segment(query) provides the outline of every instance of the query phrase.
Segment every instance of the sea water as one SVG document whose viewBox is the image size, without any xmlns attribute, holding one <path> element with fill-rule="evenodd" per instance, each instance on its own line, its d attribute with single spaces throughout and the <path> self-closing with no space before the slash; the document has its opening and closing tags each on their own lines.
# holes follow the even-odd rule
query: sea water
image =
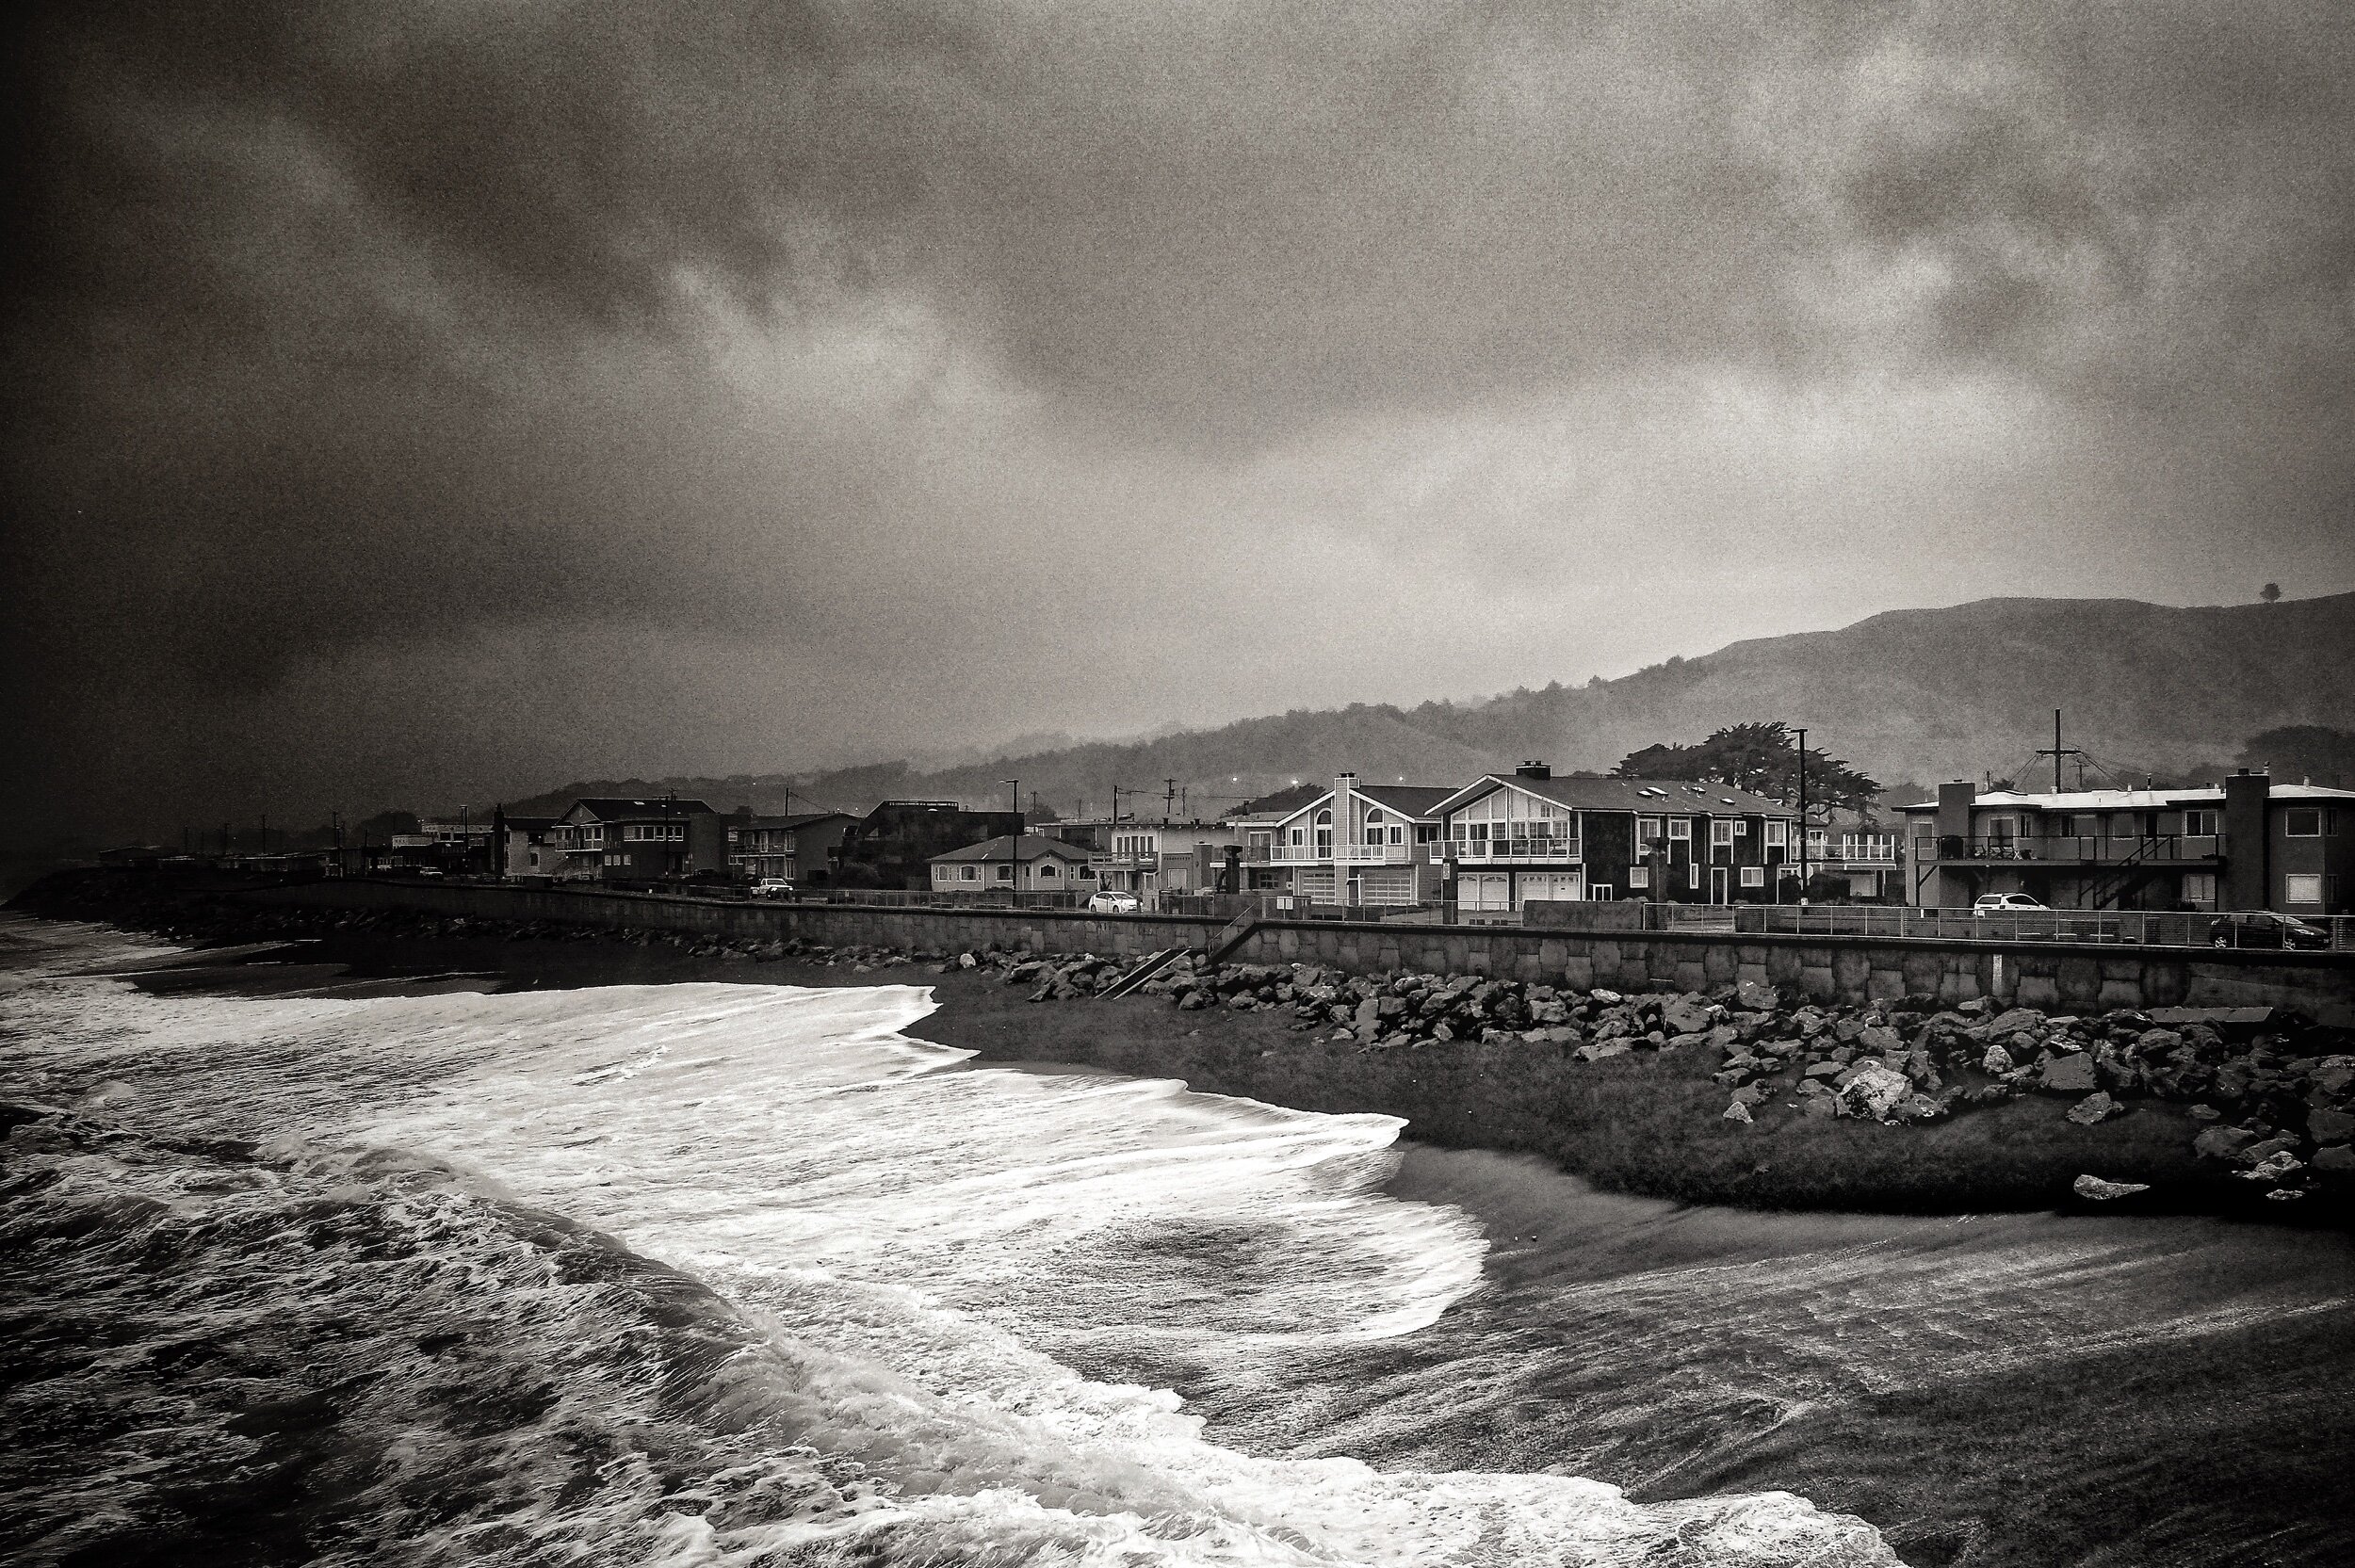
<svg viewBox="0 0 2355 1568">
<path fill-rule="evenodd" d="M 1387 1193 L 1401 1125 L 1393 1118 L 1304 1114 L 1163 1083 L 967 1065 L 964 1054 L 901 1032 L 931 1007 L 920 988 L 827 990 L 708 984 L 433 995 L 151 995 L 123 977 L 171 955 L 79 928 L 19 923 L 0 929 L 0 1100 L 66 1113 L 19 1121 L 0 1167 L 7 1340 L 0 1536 L 28 1561 L 1005 1563 L 1875 1564 L 1897 1560 L 1864 1523 L 1779 1491 L 1638 1506 L 1615 1487 L 1537 1465 L 1528 1437 L 1486 1445 L 1460 1426 L 1487 1409 L 1509 1438 L 1515 1366 L 1554 1365 L 1558 1345 L 1484 1310 L 1493 1240 L 1461 1208 Z M 1723 1280 L 1654 1278 L 1622 1304 L 1639 1327 L 1644 1291 L 1722 1290 Z"/>
</svg>

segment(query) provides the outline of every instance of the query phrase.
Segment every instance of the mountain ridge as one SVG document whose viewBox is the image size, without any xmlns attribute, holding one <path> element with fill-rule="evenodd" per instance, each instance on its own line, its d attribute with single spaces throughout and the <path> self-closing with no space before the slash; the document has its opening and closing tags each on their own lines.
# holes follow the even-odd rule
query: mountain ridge
<svg viewBox="0 0 2355 1568">
<path fill-rule="evenodd" d="M 1060 813 L 1108 811 L 1113 783 L 1157 805 L 1164 779 L 1176 777 L 1195 815 L 1215 815 L 1242 800 L 1348 767 L 1369 780 L 1453 783 L 1536 757 L 1563 771 L 1606 769 L 1630 752 L 1657 742 L 1693 742 L 1730 723 L 1772 718 L 1809 727 L 1811 742 L 1890 784 L 1992 774 L 2031 778 L 2056 706 L 2067 713 L 2067 742 L 2091 752 L 2088 779 L 2225 768 L 2250 736 L 2289 724 L 2355 727 L 2355 592 L 2266 605 L 2173 606 L 2123 598 L 2064 600 L 2008 595 L 1951 606 L 1881 611 L 1843 627 L 1741 639 L 1709 653 L 1574 687 L 1521 687 L 1475 701 L 1297 709 L 1131 741 L 1088 742 L 929 771 L 894 762 L 806 774 L 667 781 L 687 791 L 773 810 L 781 792 L 853 809 L 884 798 L 940 798 L 1002 804 L 1007 777 Z"/>
</svg>

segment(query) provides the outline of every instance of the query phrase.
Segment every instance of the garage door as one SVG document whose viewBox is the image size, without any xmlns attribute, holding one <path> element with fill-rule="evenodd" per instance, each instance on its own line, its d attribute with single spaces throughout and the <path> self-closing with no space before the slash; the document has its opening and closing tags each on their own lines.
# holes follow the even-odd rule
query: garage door
<svg viewBox="0 0 2355 1568">
<path fill-rule="evenodd" d="M 1458 877 L 1458 904 L 1460 909 L 1505 911 L 1511 909 L 1510 876 L 1503 873 L 1468 873 Z"/>
<path fill-rule="evenodd" d="M 1531 900 L 1579 901 L 1584 898 L 1583 873 L 1524 873 L 1520 878 L 1520 897 L 1524 903 Z"/>
</svg>

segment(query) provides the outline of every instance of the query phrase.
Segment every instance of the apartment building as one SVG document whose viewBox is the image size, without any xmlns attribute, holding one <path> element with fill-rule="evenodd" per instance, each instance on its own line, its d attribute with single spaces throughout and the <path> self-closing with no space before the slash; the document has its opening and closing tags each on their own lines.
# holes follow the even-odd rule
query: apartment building
<svg viewBox="0 0 2355 1568">
<path fill-rule="evenodd" d="M 1982 795 L 1967 781 L 1941 785 L 1937 800 L 1902 807 L 1909 841 L 1911 902 L 1940 907 L 1969 907 L 1980 894 L 2022 892 L 2056 908 L 2240 910 L 2268 909 L 2304 916 L 2355 913 L 2355 791 L 2303 784 L 2276 784 L 2264 772 L 2240 771 L 2218 784 L 2175 789 L 2111 789 L 2050 792 L 1996 791 Z"/>
<path fill-rule="evenodd" d="M 845 812 L 821 812 L 741 817 L 730 823 L 726 831 L 730 871 L 751 881 L 777 880 L 804 888 L 827 885 L 830 870 L 829 850 L 840 842 L 845 832 L 857 820 Z"/>
</svg>

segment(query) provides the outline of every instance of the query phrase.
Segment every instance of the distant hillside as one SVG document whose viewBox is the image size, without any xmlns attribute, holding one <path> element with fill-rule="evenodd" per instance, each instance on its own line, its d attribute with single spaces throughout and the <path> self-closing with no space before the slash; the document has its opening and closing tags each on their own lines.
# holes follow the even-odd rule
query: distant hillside
<svg viewBox="0 0 2355 1568">
<path fill-rule="evenodd" d="M 1134 742 L 1078 745 L 927 773 L 895 763 L 797 778 L 673 781 L 723 809 L 739 801 L 775 810 L 788 784 L 796 800 L 858 807 L 885 797 L 934 797 L 1001 802 L 1009 776 L 1060 812 L 1109 807 L 1113 784 L 1154 791 L 1174 776 L 1195 811 L 1212 815 L 1242 798 L 1351 767 L 1366 779 L 1448 783 L 1535 756 L 1561 770 L 1607 768 L 1631 751 L 1660 741 L 1695 741 L 1726 723 L 1771 718 L 1810 728 L 1810 740 L 1890 784 L 2008 773 L 2033 780 L 2034 748 L 2048 744 L 2053 708 L 2068 710 L 2069 741 L 2115 768 L 2181 771 L 2225 767 L 2257 733 L 2291 724 L 2355 727 L 2355 594 L 2276 604 L 2183 608 L 2121 600 L 1992 599 L 1947 608 L 1891 611 L 1837 630 L 1749 640 L 1611 681 L 1519 690 L 1482 703 L 1303 710 Z"/>
</svg>

